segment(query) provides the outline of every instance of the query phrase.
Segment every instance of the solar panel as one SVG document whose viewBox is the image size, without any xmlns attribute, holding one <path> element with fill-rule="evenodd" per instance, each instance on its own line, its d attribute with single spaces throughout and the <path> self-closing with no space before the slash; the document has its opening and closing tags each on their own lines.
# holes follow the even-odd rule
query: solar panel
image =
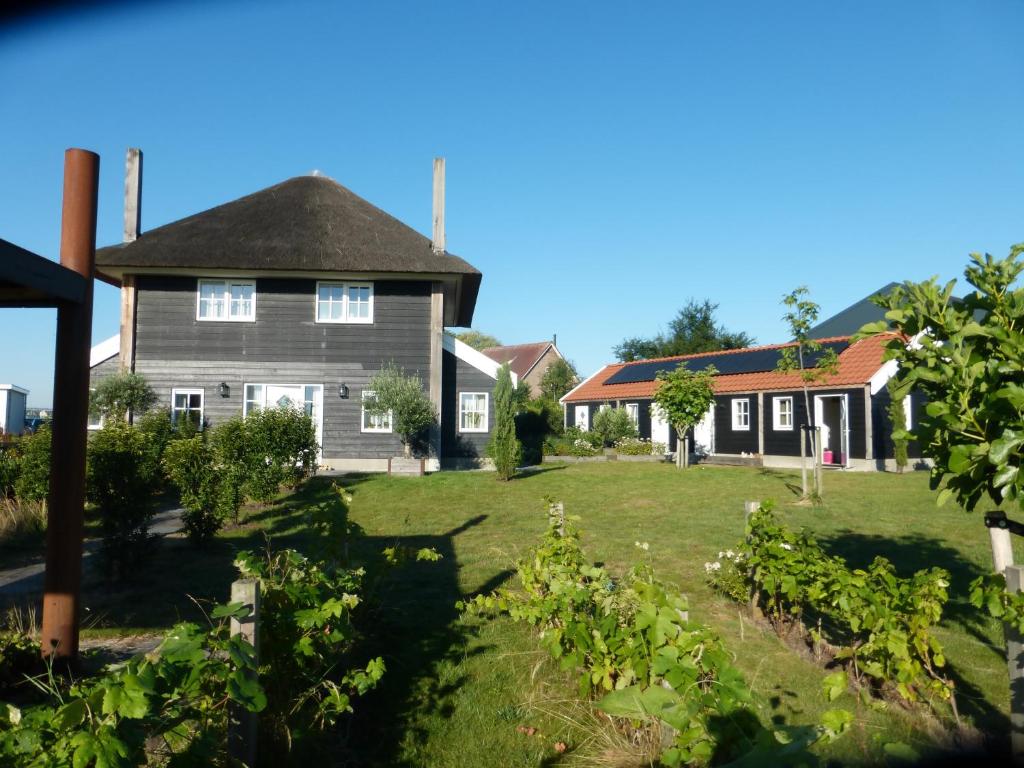
<svg viewBox="0 0 1024 768">
<path fill-rule="evenodd" d="M 776 348 L 748 350 L 725 355 L 715 354 L 703 355 L 680 361 L 668 360 L 635 363 L 625 366 L 606 380 L 605 384 L 620 384 L 653 381 L 661 371 L 671 371 L 682 365 L 694 372 L 702 370 L 709 365 L 714 365 L 718 374 L 724 375 L 774 371 L 782 355 L 781 350 Z M 840 342 L 829 342 L 822 345 L 824 349 L 830 349 L 839 354 L 849 345 L 846 341 Z M 805 367 L 815 367 L 823 352 L 805 353 Z"/>
</svg>

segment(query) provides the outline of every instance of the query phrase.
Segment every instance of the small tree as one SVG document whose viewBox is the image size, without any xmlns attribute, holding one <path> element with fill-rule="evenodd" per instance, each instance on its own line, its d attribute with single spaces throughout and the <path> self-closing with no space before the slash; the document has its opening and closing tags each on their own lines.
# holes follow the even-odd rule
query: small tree
<svg viewBox="0 0 1024 768">
<path fill-rule="evenodd" d="M 590 431 L 600 436 L 603 446 L 609 446 L 614 445 L 616 441 L 624 438 L 637 437 L 639 432 L 624 408 L 601 408 L 593 419 Z"/>
<path fill-rule="evenodd" d="M 540 387 L 543 396 L 556 401 L 562 397 L 575 386 L 579 380 L 577 372 L 573 364 L 569 361 L 559 357 L 548 367 L 541 378 Z"/>
<path fill-rule="evenodd" d="M 810 338 L 809 333 L 818 318 L 820 307 L 808 298 L 809 291 L 804 285 L 783 297 L 783 303 L 789 310 L 782 318 L 788 325 L 795 344 L 783 348 L 776 369 L 781 372 L 798 372 L 801 380 L 806 414 L 811 415 L 809 386 L 824 381 L 838 371 L 838 356 L 834 350 L 825 347 L 817 340 Z M 813 430 L 810 434 L 811 457 L 815 468 L 814 477 L 814 494 L 819 498 L 823 491 L 820 471 L 817 472 L 819 447 Z M 808 498 L 806 463 L 802 462 L 802 492 L 804 500 Z M 811 356 L 816 356 L 816 365 L 809 365 Z"/>
<path fill-rule="evenodd" d="M 393 430 L 402 440 L 405 457 L 410 459 L 414 442 L 425 430 L 436 422 L 437 417 L 435 407 L 425 392 L 420 377 L 416 375 L 406 375 L 403 369 L 390 362 L 370 381 L 367 387 L 372 393 L 363 400 L 363 407 L 369 413 L 376 416 L 390 415 Z"/>
<path fill-rule="evenodd" d="M 108 419 L 128 420 L 147 411 L 157 403 L 157 396 L 141 374 L 125 371 L 108 377 L 100 381 L 92 392 L 90 398 L 90 412 Z"/>
<path fill-rule="evenodd" d="M 897 394 L 894 387 L 895 380 L 890 379 L 887 386 L 890 396 L 888 412 L 891 428 L 891 438 L 893 445 L 894 459 L 898 473 L 902 474 L 908 463 L 908 452 L 909 434 L 906 429 L 906 396 Z"/>
<path fill-rule="evenodd" d="M 455 338 L 479 351 L 489 348 L 501 346 L 501 342 L 494 336 L 475 330 L 469 330 L 459 334 L 455 334 Z"/>
<path fill-rule="evenodd" d="M 713 379 L 717 369 L 710 365 L 702 371 L 692 372 L 681 364 L 672 371 L 660 371 L 657 376 L 658 383 L 653 399 L 668 421 L 676 429 L 678 441 L 677 452 L 677 466 L 684 468 L 688 466 L 689 460 L 686 439 L 688 432 L 703 419 L 714 400 Z"/>
<path fill-rule="evenodd" d="M 506 481 L 513 477 L 522 457 L 522 446 L 515 433 L 516 399 L 509 368 L 506 363 L 500 367 L 494 391 L 494 416 L 495 424 L 491 439 L 488 445 L 487 452 L 494 462 L 498 478 Z"/>
</svg>

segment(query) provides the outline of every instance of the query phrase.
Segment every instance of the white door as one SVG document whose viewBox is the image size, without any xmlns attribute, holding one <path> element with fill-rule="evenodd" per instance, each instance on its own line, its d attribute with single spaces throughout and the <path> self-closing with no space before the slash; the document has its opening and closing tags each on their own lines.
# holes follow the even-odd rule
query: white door
<svg viewBox="0 0 1024 768">
<path fill-rule="evenodd" d="M 669 436 L 669 424 L 664 418 L 663 413 L 659 407 L 653 403 L 650 410 L 651 416 L 651 441 L 657 443 L 663 443 L 665 446 L 665 450 L 668 450 Z"/>
<path fill-rule="evenodd" d="M 714 452 L 714 414 L 715 406 L 713 402 L 704 417 L 694 428 L 693 432 L 694 446 L 694 452 L 698 455 L 712 455 Z"/>
<path fill-rule="evenodd" d="M 322 385 L 266 385 L 264 388 L 265 408 L 285 407 L 301 410 L 311 417 L 315 426 L 317 443 L 321 446 L 320 455 L 322 455 L 323 441 L 322 437 L 323 427 L 323 390 Z"/>
<path fill-rule="evenodd" d="M 838 448 L 841 455 L 841 463 L 845 466 L 850 466 L 850 458 L 849 445 L 850 441 L 849 412 L 849 403 L 847 394 L 841 395 L 821 395 L 815 396 L 814 404 L 815 416 L 814 424 L 821 429 L 821 444 L 818 448 L 819 452 L 824 448 L 832 445 L 833 429 L 837 430 Z M 838 423 L 829 424 L 829 420 L 825 416 L 825 400 L 837 401 L 839 408 L 839 416 Z M 838 457 L 833 456 L 833 463 L 839 463 Z"/>
<path fill-rule="evenodd" d="M 582 431 L 589 431 L 589 406 L 583 405 L 575 407 L 575 426 Z"/>
</svg>

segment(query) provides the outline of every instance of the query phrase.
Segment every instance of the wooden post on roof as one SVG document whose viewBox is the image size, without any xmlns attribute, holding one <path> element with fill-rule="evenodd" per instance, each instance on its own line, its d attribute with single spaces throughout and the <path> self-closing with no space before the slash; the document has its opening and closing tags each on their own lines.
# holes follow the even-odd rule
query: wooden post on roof
<svg viewBox="0 0 1024 768">
<path fill-rule="evenodd" d="M 78 653 L 87 427 L 89 399 L 89 381 L 99 161 L 99 155 L 82 149 L 68 149 L 65 154 L 65 161 L 60 259 L 61 265 L 87 278 L 85 293 L 80 303 L 62 302 L 58 305 L 53 408 L 52 457 L 47 516 L 47 542 L 41 641 L 43 656 L 74 662 Z"/>
<path fill-rule="evenodd" d="M 433 163 L 433 183 L 432 246 L 435 253 L 443 253 L 446 249 L 445 195 L 445 158 L 436 156 Z"/>
</svg>

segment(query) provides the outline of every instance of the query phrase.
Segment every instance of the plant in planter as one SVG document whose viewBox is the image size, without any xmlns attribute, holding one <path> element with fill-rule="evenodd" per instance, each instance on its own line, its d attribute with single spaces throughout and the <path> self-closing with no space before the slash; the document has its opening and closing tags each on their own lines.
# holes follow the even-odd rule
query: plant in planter
<svg viewBox="0 0 1024 768">
<path fill-rule="evenodd" d="M 404 459 L 413 458 L 413 448 L 423 432 L 436 423 L 437 415 L 433 404 L 424 390 L 422 381 L 418 375 L 407 375 L 402 368 L 390 362 L 369 382 L 362 404 L 367 413 L 379 417 L 390 416 L 392 428 L 402 441 L 404 448 Z"/>
</svg>

